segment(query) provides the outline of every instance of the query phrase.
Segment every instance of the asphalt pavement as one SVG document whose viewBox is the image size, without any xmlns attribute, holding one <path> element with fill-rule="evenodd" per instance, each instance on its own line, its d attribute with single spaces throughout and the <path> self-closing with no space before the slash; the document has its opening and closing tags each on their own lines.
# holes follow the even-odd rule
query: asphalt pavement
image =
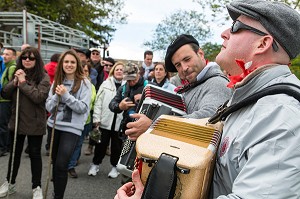
<svg viewBox="0 0 300 199">
<path fill-rule="evenodd" d="M 87 147 L 87 141 L 85 141 L 82 148 L 82 154 L 77 167 L 76 166 L 76 171 L 78 175 L 78 178 L 74 178 L 68 177 L 68 183 L 66 189 L 64 199 L 111 199 L 115 197 L 116 191 L 121 185 L 121 175 L 114 179 L 108 178 L 107 176 L 111 168 L 109 160 L 109 156 L 105 156 L 103 162 L 100 166 L 100 170 L 97 176 L 93 177 L 87 175 L 91 161 L 92 161 L 93 155 L 88 156 L 84 155 L 84 151 Z M 21 163 L 16 181 L 16 186 L 17 192 L 9 196 L 9 199 L 32 199 L 31 178 L 31 173 L 30 160 L 28 155 L 23 152 L 22 157 Z M 44 136 L 44 141 L 42 147 L 43 168 L 42 179 L 42 185 L 43 193 L 46 186 L 48 173 L 48 156 L 46 156 L 45 143 L 46 136 Z M 8 165 L 8 161 L 9 155 L 0 157 L 0 183 L 2 184 L 5 180 Z M 50 180 L 47 195 L 47 199 L 52 199 L 53 185 Z"/>
</svg>

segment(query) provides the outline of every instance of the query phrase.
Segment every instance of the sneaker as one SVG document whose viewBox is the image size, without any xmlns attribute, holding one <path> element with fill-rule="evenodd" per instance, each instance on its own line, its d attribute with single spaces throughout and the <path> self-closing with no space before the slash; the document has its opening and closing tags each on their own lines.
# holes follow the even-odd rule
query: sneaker
<svg viewBox="0 0 300 199">
<path fill-rule="evenodd" d="M 75 168 L 72 168 L 68 170 L 68 172 L 69 176 L 73 178 L 77 178 L 78 176 L 75 170 Z"/>
<path fill-rule="evenodd" d="M 97 174 L 98 171 L 99 173 L 99 165 L 96 165 L 92 163 L 88 172 L 88 175 L 91 176 L 96 176 Z"/>
<path fill-rule="evenodd" d="M 92 145 L 88 145 L 88 147 L 85 151 L 85 155 L 91 155 L 93 152 L 93 146 Z"/>
<path fill-rule="evenodd" d="M 15 184 L 11 184 L 9 185 L 8 181 L 5 181 L 0 188 L 0 197 L 5 197 L 7 194 L 8 192 L 9 195 L 15 193 L 16 191 Z"/>
<path fill-rule="evenodd" d="M 109 178 L 117 178 L 119 174 L 119 173 L 116 168 L 117 167 L 112 167 L 112 168 L 108 175 Z"/>
<path fill-rule="evenodd" d="M 33 190 L 33 199 L 43 199 L 43 195 L 42 190 L 40 186 L 39 186 L 34 189 Z"/>
</svg>

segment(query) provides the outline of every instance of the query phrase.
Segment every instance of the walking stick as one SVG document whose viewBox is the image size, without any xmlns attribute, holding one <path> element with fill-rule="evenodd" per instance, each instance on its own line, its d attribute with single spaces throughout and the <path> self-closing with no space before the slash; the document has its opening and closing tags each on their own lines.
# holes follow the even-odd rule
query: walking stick
<svg viewBox="0 0 300 199">
<path fill-rule="evenodd" d="M 47 195 L 50 178 L 51 172 L 52 155 L 53 142 L 54 138 L 54 134 L 56 122 L 57 112 L 58 112 L 58 108 L 60 101 L 60 97 L 59 97 L 55 110 L 54 114 L 54 118 L 53 125 L 51 133 L 51 138 L 49 152 L 48 169 L 48 173 L 47 177 L 46 186 L 44 194 L 44 198 L 47 199 Z"/>
<path fill-rule="evenodd" d="M 14 136 L 13 147 L 11 163 L 10 169 L 9 173 L 10 172 L 9 184 L 8 186 L 7 199 L 9 196 L 9 188 L 11 184 L 12 176 L 13 167 L 14 163 L 15 151 L 16 145 L 17 133 L 18 125 L 19 109 L 19 87 L 17 87 L 16 102 L 16 108 L 15 125 Z"/>
</svg>

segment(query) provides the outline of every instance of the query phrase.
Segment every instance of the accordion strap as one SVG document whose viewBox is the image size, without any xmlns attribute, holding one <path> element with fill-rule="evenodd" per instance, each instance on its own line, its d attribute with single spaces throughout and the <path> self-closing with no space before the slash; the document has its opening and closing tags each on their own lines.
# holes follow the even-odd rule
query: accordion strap
<svg viewBox="0 0 300 199">
<path fill-rule="evenodd" d="M 153 168 L 149 174 L 144 190 L 142 197 L 142 199 L 158 199 L 156 198 L 165 199 L 169 199 L 174 198 L 175 191 L 176 189 L 177 180 L 176 167 L 177 169 L 176 164 L 178 160 L 178 157 L 175 157 L 168 154 L 162 153 Z"/>
<path fill-rule="evenodd" d="M 236 103 L 229 106 L 227 106 L 228 100 L 222 105 L 218 108 L 217 112 L 208 120 L 208 122 L 213 124 L 219 121 L 225 121 L 226 118 L 232 113 L 244 107 L 254 103 L 258 101 L 261 98 L 268 95 L 285 94 L 286 94 L 293 97 L 299 101 L 300 103 L 300 87 L 297 85 L 289 83 L 279 83 L 270 86 L 248 97 L 241 101 Z"/>
</svg>

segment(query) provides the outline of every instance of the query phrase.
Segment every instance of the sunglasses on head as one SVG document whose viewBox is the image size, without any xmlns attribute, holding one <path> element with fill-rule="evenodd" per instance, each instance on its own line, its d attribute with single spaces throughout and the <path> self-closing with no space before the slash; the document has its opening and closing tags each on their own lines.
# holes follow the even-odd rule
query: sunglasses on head
<svg viewBox="0 0 300 199">
<path fill-rule="evenodd" d="M 30 59 L 28 60 L 33 61 L 37 59 L 35 57 L 27 56 L 21 56 L 22 61 L 23 60 L 25 60 Z"/>
<path fill-rule="evenodd" d="M 235 20 L 232 25 L 231 28 L 230 32 L 233 33 L 235 33 L 239 31 L 240 30 L 248 30 L 259 35 L 264 36 L 268 35 L 268 34 L 257 29 L 247 25 L 243 23 L 238 20 Z M 274 42 L 273 40 L 272 46 L 275 52 L 279 51 L 278 50 L 278 46 L 274 38 Z"/>
</svg>

